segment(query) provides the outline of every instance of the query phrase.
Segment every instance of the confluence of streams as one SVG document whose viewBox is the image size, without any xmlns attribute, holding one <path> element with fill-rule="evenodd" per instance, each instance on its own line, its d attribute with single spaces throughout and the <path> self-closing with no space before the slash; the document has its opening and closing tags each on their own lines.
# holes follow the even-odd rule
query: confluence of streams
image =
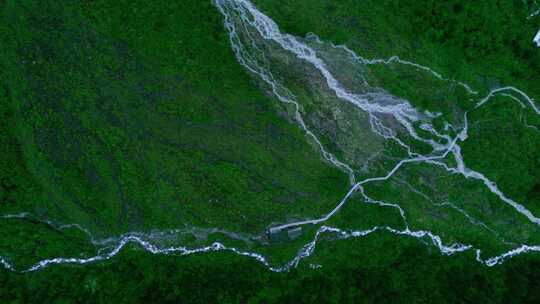
<svg viewBox="0 0 540 304">
<path fill-rule="evenodd" d="M 325 160 L 349 175 L 351 186 L 346 194 L 332 210 L 322 217 L 272 227 L 275 231 L 309 224 L 313 225 L 325 222 L 340 210 L 354 193 L 359 192 L 367 202 L 398 209 L 405 223 L 407 223 L 404 210 L 398 205 L 374 200 L 365 194 L 363 186 L 369 183 L 388 180 L 401 168 L 411 163 L 425 163 L 440 167 L 452 174 L 460 174 L 466 178 L 481 181 L 489 191 L 536 225 L 540 225 L 540 219 L 522 205 L 508 197 L 490 180 L 484 175 L 467 167 L 464 162 L 459 144 L 468 138 L 468 111 L 463 114 L 464 125 L 459 133 L 453 137 L 446 134 L 441 134 L 424 117 L 436 117 L 431 113 L 420 113 L 407 101 L 400 99 L 388 104 L 379 104 L 367 99 L 364 95 L 348 92 L 328 69 L 324 61 L 317 56 L 317 51 L 294 36 L 282 33 L 275 22 L 261 12 L 249 0 L 214 0 L 214 4 L 224 17 L 224 24 L 229 33 L 231 45 L 239 63 L 270 86 L 275 96 L 282 102 L 293 106 L 295 119 L 310 140 L 314 142 Z M 275 44 L 317 70 L 323 77 L 329 89 L 341 100 L 349 103 L 368 114 L 372 131 L 386 140 L 394 141 L 408 152 L 408 157 L 399 161 L 386 175 L 356 181 L 353 169 L 327 150 L 316 135 L 309 129 L 302 116 L 299 105 L 292 93 L 275 79 L 272 73 L 259 64 L 242 42 L 239 25 L 253 28 L 260 37 Z M 118 238 L 96 241 L 88 231 L 76 224 L 58 226 L 59 229 L 77 228 L 86 233 L 93 244 L 115 243 L 107 250 L 100 250 L 97 255 L 87 258 L 75 258 L 61 257 L 42 260 L 21 272 L 36 271 L 55 264 L 85 264 L 109 259 L 117 255 L 127 244 L 136 243 L 151 254 L 176 254 L 181 255 L 217 251 L 229 251 L 239 255 L 251 257 L 265 265 L 272 271 L 287 271 L 312 254 L 322 233 L 335 233 L 339 238 L 362 237 L 378 231 L 386 231 L 399 236 L 406 236 L 422 239 L 426 238 L 445 255 L 471 250 L 475 251 L 477 261 L 489 267 L 503 262 L 507 259 L 526 252 L 540 252 L 540 245 L 521 245 L 500 255 L 486 259 L 481 257 L 481 249 L 475 248 L 471 245 L 456 243 L 445 245 L 440 237 L 430 231 L 420 230 L 410 230 L 407 224 L 405 230 L 399 230 L 386 226 L 376 226 L 366 230 L 354 231 L 345 231 L 338 228 L 324 225 L 318 228 L 312 241 L 303 246 L 294 258 L 286 264 L 278 267 L 274 266 L 260 253 L 245 251 L 216 242 L 211 245 L 198 248 L 190 248 L 181 246 L 163 247 L 152 244 L 150 235 L 142 233 L 127 233 Z M 406 144 L 379 118 L 380 114 L 391 115 L 414 140 L 427 144 L 432 147 L 432 155 L 423 155 L 415 152 Z M 493 97 L 499 94 L 508 96 L 520 103 L 527 102 L 535 113 L 540 115 L 540 110 L 531 97 L 514 87 L 509 86 L 493 90 L 476 104 L 473 110 L 483 106 Z M 359 63 L 369 65 L 397 63 L 411 66 L 429 73 L 440 80 L 444 77 L 427 67 L 395 57 L 387 59 L 366 59 L 359 56 L 345 46 L 331 46 L 345 51 Z M 419 135 L 413 125 L 421 121 L 423 130 L 428 132 L 434 138 L 426 138 Z M 19 271 L 7 258 L 0 257 L 0 263 L 8 270 Z M 450 167 L 441 161 L 451 155 L 456 163 L 456 167 Z M 3 215 L 3 218 L 23 218 L 30 217 L 27 213 Z M 471 94 L 479 94 L 463 83 L 455 82 Z M 461 212 L 473 222 L 471 217 L 461 209 L 452 206 Z M 255 41 L 251 40 L 251 47 L 257 48 Z M 309 35 L 321 43 L 315 35 Z"/>
</svg>

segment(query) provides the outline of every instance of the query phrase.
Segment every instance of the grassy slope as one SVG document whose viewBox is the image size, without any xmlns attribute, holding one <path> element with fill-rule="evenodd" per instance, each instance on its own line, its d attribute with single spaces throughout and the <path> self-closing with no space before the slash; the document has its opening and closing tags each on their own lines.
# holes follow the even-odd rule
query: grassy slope
<svg viewBox="0 0 540 304">
<path fill-rule="evenodd" d="M 483 96 L 493 87 L 515 86 L 536 100 L 540 100 L 540 51 L 532 42 L 532 38 L 540 26 L 540 16 L 527 18 L 530 12 L 523 1 L 486 1 L 470 3 L 457 0 L 424 2 L 407 0 L 361 1 L 346 1 L 312 0 L 302 1 L 280 0 L 255 0 L 256 5 L 277 22 L 283 31 L 302 36 L 309 32 L 319 35 L 321 39 L 348 46 L 362 56 L 370 58 L 386 58 L 394 55 L 426 65 L 447 77 L 468 83 Z M 478 121 L 471 129 L 471 139 L 463 145 L 466 163 L 473 169 L 485 173 L 487 177 L 498 183 L 501 189 L 511 197 L 535 211 L 540 212 L 540 167 L 538 161 L 540 133 L 524 126 L 523 115 L 530 125 L 539 126 L 538 117 L 531 111 L 520 111 L 515 102 L 508 99 L 490 104 L 471 115 L 471 120 Z M 397 78 L 386 82 L 385 89 L 409 99 L 414 105 L 419 94 L 417 86 L 408 86 Z M 459 107 L 470 108 L 465 102 Z M 496 124 L 490 123 L 493 119 L 501 122 Z"/>
<path fill-rule="evenodd" d="M 523 1 L 502 1 L 494 0 L 470 3 L 458 0 L 421 2 L 410 0 L 357 1 L 349 0 L 337 2 L 328 0 L 310 0 L 304 1 L 282 0 L 257 0 L 253 2 L 279 24 L 283 31 L 302 36 L 312 31 L 325 40 L 340 44 L 345 44 L 361 55 L 370 58 L 385 58 L 395 55 L 431 67 L 448 77 L 474 84 L 477 89 L 494 85 L 498 82 L 506 85 L 513 84 L 522 88 L 534 96 L 540 96 L 540 88 L 534 84 L 540 72 L 540 54 L 531 40 L 539 26 L 540 16 L 527 19 L 529 12 Z"/>
<path fill-rule="evenodd" d="M 128 250 L 112 261 L 86 267 L 55 267 L 32 275 L 15 275 L 2 270 L 0 296 L 4 302 L 125 302 L 144 301 L 177 302 L 245 302 L 249 301 L 344 302 L 418 301 L 479 302 L 538 301 L 538 276 L 533 270 L 539 265 L 535 257 L 521 257 L 494 269 L 479 267 L 469 255 L 450 259 L 427 251 L 422 243 L 377 235 L 366 240 L 326 243 L 318 248 L 333 259 L 317 272 L 303 268 L 290 274 L 271 274 L 254 262 L 226 254 L 204 255 L 185 258 L 152 256 L 146 253 Z M 130 112 L 131 105 L 140 105 L 145 98 L 130 95 L 137 83 L 150 87 L 138 94 L 149 94 L 167 91 L 170 99 L 180 99 L 182 92 L 188 105 L 179 109 L 172 103 L 163 103 L 162 117 L 181 117 L 198 125 L 180 137 L 192 144 L 186 160 L 192 173 L 201 162 L 193 163 L 193 155 L 222 155 L 229 153 L 224 165 L 227 169 L 236 160 L 246 161 L 244 151 L 254 151 L 247 147 L 263 146 L 270 136 L 248 136 L 265 129 L 260 121 L 276 123 L 279 132 L 297 144 L 285 152 L 282 158 L 302 162 L 314 155 L 297 130 L 276 116 L 271 101 L 261 96 L 232 58 L 219 18 L 211 6 L 203 1 L 183 1 L 176 7 L 168 3 L 152 5 L 142 2 L 119 2 L 93 1 L 83 7 L 50 3 L 50 7 L 26 1 L 26 14 L 54 16 L 59 10 L 70 16 L 78 16 L 71 22 L 80 22 L 82 13 L 95 32 L 93 37 L 102 37 L 108 58 L 104 58 L 105 63 L 86 62 L 74 76 L 95 75 L 81 98 L 93 101 L 96 86 L 108 88 L 120 103 L 113 113 L 125 124 L 133 118 L 147 117 L 144 108 Z M 388 28 L 401 29 L 405 32 L 390 32 L 390 38 L 368 40 L 385 47 L 370 46 L 368 55 L 379 56 L 410 54 L 412 41 L 417 51 L 412 58 L 466 80 L 488 68 L 491 59 L 486 58 L 483 67 L 471 68 L 456 46 L 432 45 L 429 39 L 417 42 L 407 14 L 389 17 L 384 2 L 358 1 L 340 2 L 337 15 L 329 14 L 323 5 L 330 1 L 259 1 L 290 32 L 301 34 L 311 30 L 326 39 L 351 45 L 365 40 L 357 39 L 343 20 L 354 23 L 356 18 L 341 18 L 353 14 L 364 14 L 364 29 L 387 32 Z M 23 162 L 21 149 L 25 150 L 25 160 L 32 154 L 27 141 L 18 146 L 14 135 L 28 134 L 23 123 L 14 133 L 12 127 L 18 120 L 14 108 L 2 106 L 2 116 L 10 124 L 2 124 L 2 200 L 5 210 L 17 210 L 13 205 L 23 205 L 42 195 L 41 187 L 51 185 L 34 177 L 36 164 Z M 12 80 L 26 80 L 15 64 L 14 49 L 2 48 L 2 105 L 26 94 L 38 98 L 25 85 Z M 118 163 L 138 152 L 130 136 L 141 136 L 137 125 L 120 132 L 120 143 L 125 149 L 116 148 L 114 138 L 100 146 L 115 155 Z M 39 33 L 36 24 L 32 28 L 37 35 L 17 37 L 19 44 L 39 45 L 40 40 L 52 39 L 46 28 Z M 68 49 L 65 55 L 56 58 L 61 79 L 54 80 L 61 88 L 70 77 L 63 76 L 63 61 L 71 55 Z M 9 25 L 10 30 L 24 31 L 27 24 L 8 21 L 1 24 L 2 34 Z M 130 84 L 124 87 L 108 83 L 121 70 Z M 178 141 L 177 126 L 169 134 L 155 133 L 145 139 L 163 138 Z M 26 73 L 51 76 L 53 66 L 44 66 Z M 163 86 L 174 86 L 176 76 L 181 76 L 187 88 L 164 90 Z M 113 196 L 122 177 L 118 176 L 107 180 Z M 270 160 L 258 159 L 253 163 L 271 164 L 280 154 L 265 154 Z M 74 78 L 72 90 L 66 94 L 74 100 L 80 79 Z M 135 59 L 123 59 L 116 48 L 117 43 Z M 263 110 L 256 120 L 247 119 L 242 113 L 258 113 L 262 103 Z M 223 127 L 225 121 L 238 123 L 236 133 Z M 316 158 L 312 158 L 306 172 L 315 167 L 324 171 Z M 211 94 L 216 104 L 229 103 L 222 107 L 207 108 Z M 163 159 L 162 154 L 155 151 L 147 153 L 150 160 Z M 228 178 L 210 174 L 208 185 Z M 534 91 L 533 81 L 516 80 Z M 278 165 L 263 173 L 279 175 Z M 306 152 L 294 158 L 289 154 L 299 149 Z M 314 186 L 325 185 L 333 192 L 331 185 L 324 180 Z M 155 125 L 156 130 L 163 132 L 168 125 Z M 10 36 L 1 35 L 2 42 L 12 42 Z M 71 189 L 67 180 L 59 192 Z M 492 78 L 507 79 L 503 74 L 491 74 Z M 162 118 L 149 121 L 150 125 L 166 121 Z M 199 125 L 214 126 L 211 130 L 202 130 Z M 212 138 L 212 144 L 208 145 L 200 138 Z M 297 187 L 305 187 L 305 180 L 300 180 Z M 17 3 L 11 2 L 13 9 L 21 9 Z M 70 51 L 82 49 L 75 43 Z M 103 70 L 108 64 L 113 65 L 107 73 Z M 117 214 L 103 217 L 111 221 Z M 43 76 L 44 81 L 52 82 L 51 77 Z M 280 149 L 292 146 L 283 142 Z M 115 172 L 110 167 L 100 172 Z M 75 171 L 73 180 L 81 179 Z M 178 165 L 172 157 L 170 165 Z M 326 171 L 329 176 L 341 175 Z M 7 77 L 12 83 L 6 88 Z M 236 145 L 230 143 L 242 137 Z M 6 72 L 6 64 L 13 64 Z M 73 57 L 75 63 L 82 57 Z M 92 159 L 82 163 L 93 164 Z M 250 167 L 246 174 L 255 171 Z"/>
<path fill-rule="evenodd" d="M 321 214 L 331 207 L 346 189 L 346 176 L 323 163 L 296 126 L 280 116 L 275 101 L 262 95 L 244 71 L 236 62 L 217 11 L 207 2 L 185 1 L 180 4 L 164 3 L 95 1 L 85 4 L 24 1 L 8 3 L 4 11 L 4 21 L 9 27 L 7 39 L 14 55 L 3 59 L 6 68 L 3 74 L 9 81 L 10 114 L 18 123 L 16 134 L 25 152 L 26 166 L 46 194 L 39 208 L 20 197 L 16 203 L 4 206 L 5 210 L 33 211 L 61 221 L 83 223 L 102 235 L 132 230 L 178 227 L 182 223 L 259 233 L 272 221 L 285 221 L 285 215 Z"/>
</svg>

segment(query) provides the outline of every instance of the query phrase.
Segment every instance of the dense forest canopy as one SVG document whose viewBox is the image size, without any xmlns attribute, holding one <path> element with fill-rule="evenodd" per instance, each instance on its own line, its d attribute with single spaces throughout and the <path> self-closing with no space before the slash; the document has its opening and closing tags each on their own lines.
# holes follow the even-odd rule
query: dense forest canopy
<svg viewBox="0 0 540 304">
<path fill-rule="evenodd" d="M 130 208 L 130 200 L 154 201 L 144 181 L 157 175 L 173 179 L 171 171 L 138 171 L 125 155 L 138 159 L 144 142 L 157 146 L 167 142 L 167 150 L 152 153 L 153 159 L 165 160 L 170 168 L 184 161 L 178 183 L 202 185 L 209 190 L 199 194 L 195 188 L 185 190 L 210 206 L 211 194 L 227 198 L 219 210 L 201 216 L 193 213 L 192 205 L 176 194 L 174 188 L 160 185 L 158 199 L 165 200 L 200 223 L 206 223 L 205 216 L 237 216 L 231 206 L 241 201 L 259 199 L 244 195 L 245 189 L 256 189 L 262 196 L 261 205 L 275 198 L 288 202 L 292 197 L 309 203 L 315 199 L 331 204 L 339 199 L 344 177 L 336 171 L 323 167 L 301 133 L 277 112 L 271 100 L 238 64 L 234 57 L 221 16 L 210 0 L 160 1 L 66 1 L 0 0 L 0 210 L 2 214 L 31 205 L 47 214 L 45 202 L 64 198 L 46 188 L 49 177 L 60 183 L 49 185 L 74 192 L 66 196 L 88 196 L 88 201 L 78 203 L 85 208 L 84 221 L 98 227 L 124 225 L 111 214 L 104 214 L 108 225 L 93 224 L 90 214 L 97 214 L 106 200 L 76 178 L 89 175 L 84 159 L 113 159 L 111 167 L 96 168 L 110 173 L 109 179 L 95 187 L 112 194 L 114 189 L 141 189 L 135 194 L 128 193 L 122 200 L 126 226 L 139 224 L 147 209 Z M 325 262 L 320 269 L 306 262 L 286 273 L 274 273 L 253 259 L 223 252 L 178 256 L 153 255 L 136 246 L 127 246 L 118 256 L 106 261 L 84 265 L 54 265 L 31 274 L 0 269 L 0 301 L 4 303 L 123 303 L 146 302 L 175 303 L 340 303 L 347 302 L 374 303 L 386 302 L 513 303 L 540 302 L 540 255 L 534 253 L 519 256 L 491 268 L 477 263 L 472 252 L 449 257 L 417 240 L 382 233 L 362 239 L 342 240 L 323 239 L 317 247 Z M 286 31 L 301 37 L 312 31 L 324 40 L 347 45 L 372 57 L 400 56 L 432 67 L 444 74 L 490 88 L 496 84 L 517 85 L 540 101 L 540 50 L 531 41 L 540 26 L 539 2 L 528 0 L 443 1 L 386 0 L 253 0 Z M 491 162 L 478 162 L 471 164 L 495 176 L 506 191 L 540 209 L 540 153 L 538 145 L 515 119 L 520 110 L 502 105 L 478 114 L 485 137 L 465 152 L 472 154 L 495 158 L 503 145 L 516 151 L 495 161 L 498 171 L 490 171 Z M 26 223 L 4 220 L 0 225 L 1 250 L 21 250 L 31 261 L 52 254 L 90 250 L 80 234 L 67 235 L 37 221 Z M 105 97 L 128 100 L 126 105 L 107 117 L 114 126 L 130 126 L 130 134 L 108 134 L 95 142 L 84 140 L 85 133 L 70 139 L 70 134 L 47 133 L 75 112 L 92 121 L 81 108 L 62 109 L 64 100 L 80 100 L 99 105 Z M 110 156 L 94 151 L 76 156 L 53 154 L 73 161 L 66 171 L 41 172 L 38 161 L 47 151 L 57 151 L 54 141 L 44 143 L 41 150 L 32 151 L 28 144 L 31 127 L 63 144 L 72 143 L 67 151 L 79 152 L 80 147 L 108 147 Z M 166 100 L 166 107 L 158 109 L 165 119 L 136 125 L 121 113 L 134 113 L 141 104 Z M 267 224 L 247 222 L 233 222 L 234 227 L 261 227 Z M 161 125 L 175 127 L 158 134 L 144 131 Z M 166 224 L 176 221 L 169 209 L 162 212 L 171 218 L 155 220 Z M 25 123 L 19 117 L 24 110 L 36 115 Z M 286 211 L 275 207 L 261 217 Z M 88 86 L 77 90 L 76 81 L 86 82 Z M 265 172 L 274 179 L 268 183 L 261 175 Z M 95 61 L 82 62 L 92 56 L 103 56 Z M 27 62 L 33 55 L 44 61 Z M 118 148 L 123 139 L 132 145 Z M 187 106 L 178 109 L 174 103 L 180 101 Z M 299 165 L 303 170 L 286 175 Z M 501 140 L 501 134 L 511 135 L 507 141 Z M 105 87 L 105 96 L 94 95 Z M 301 182 L 308 175 L 310 184 Z M 490 124 L 495 119 L 505 124 Z M 242 164 L 244 154 L 250 161 Z"/>
</svg>

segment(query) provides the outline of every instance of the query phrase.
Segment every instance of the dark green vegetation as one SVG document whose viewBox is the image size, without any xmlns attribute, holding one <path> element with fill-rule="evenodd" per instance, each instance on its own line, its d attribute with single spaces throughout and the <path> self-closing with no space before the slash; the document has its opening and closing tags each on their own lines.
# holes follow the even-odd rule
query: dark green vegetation
<svg viewBox="0 0 540 304">
<path fill-rule="evenodd" d="M 500 1 L 496 0 L 467 2 L 459 0 L 445 1 L 386 0 L 380 1 L 344 1 L 336 2 L 324 0 L 298 1 L 288 0 L 258 0 L 254 2 L 279 24 L 283 31 L 303 36 L 310 32 L 315 33 L 324 40 L 346 45 L 363 56 L 370 58 L 385 58 L 396 55 L 430 67 L 449 78 L 460 80 L 472 85 L 483 96 L 493 87 L 510 85 L 518 87 L 536 100 L 540 100 L 540 52 L 531 40 L 540 27 L 540 16 L 528 18 L 534 6 L 534 1 Z M 507 100 L 501 105 L 482 109 L 478 116 L 475 112 L 471 119 L 481 121 L 471 129 L 476 138 L 465 145 L 464 157 L 471 168 L 485 173 L 488 177 L 501 185 L 501 189 L 533 209 L 540 207 L 540 166 L 538 162 L 538 132 L 524 126 L 523 121 L 538 126 L 538 116 L 526 111 L 523 115 L 514 101 Z M 403 82 L 396 78 L 384 83 L 386 89 L 415 103 L 429 88 L 421 88 L 417 90 L 403 89 Z M 502 119 L 502 124 L 488 123 L 492 119 Z M 515 183 L 516 175 L 522 175 L 518 178 L 524 183 Z M 477 163 L 481 156 L 486 157 L 483 162 Z M 461 103 L 468 103 L 462 100 L 455 100 Z M 505 141 L 496 140 L 504 137 Z M 510 146 L 515 148 L 508 152 Z"/>
<path fill-rule="evenodd" d="M 445 257 L 430 251 L 416 240 L 398 239 L 392 236 L 379 234 L 361 240 L 332 242 L 324 242 L 320 250 L 327 254 L 331 252 L 333 256 L 323 267 L 315 271 L 301 267 L 289 273 L 271 273 L 259 264 L 238 256 L 220 253 L 184 257 L 156 256 L 129 249 L 113 260 L 85 267 L 58 266 L 36 273 L 20 275 L 1 271 L 0 276 L 1 291 L 0 300 L 4 303 L 185 303 L 527 303 L 537 303 L 540 299 L 540 277 L 537 271 L 540 264 L 537 258 L 524 257 L 510 261 L 502 267 L 491 268 L 481 267 L 469 256 Z"/>
<path fill-rule="evenodd" d="M 508 0 L 490 0 L 471 3 L 460 0 L 438 1 L 390 0 L 377 1 L 373 0 L 361 1 L 347 0 L 338 2 L 325 0 L 296 1 L 292 0 L 255 0 L 256 4 L 280 25 L 283 31 L 302 36 L 312 31 L 323 39 L 338 44 L 345 44 L 365 57 L 374 58 L 385 58 L 395 55 L 430 67 L 450 78 L 464 81 L 477 87 L 509 83 L 519 87 L 534 96 L 540 96 L 540 87 L 536 85 L 540 71 L 540 54 L 532 40 L 540 25 L 540 16 L 527 18 L 532 11 L 534 1 Z"/>
<path fill-rule="evenodd" d="M 331 208 L 346 189 L 346 176 L 324 164 L 296 126 L 286 120 L 273 99 L 265 95 L 234 59 L 220 15 L 209 1 L 0 1 L 0 213 L 31 211 L 42 217 L 83 224 L 102 236 L 133 230 L 176 227 L 180 223 L 260 233 L 269 222 L 283 220 L 286 215 L 317 215 Z M 0 301 L 5 302 L 249 302 L 497 302 L 539 302 L 539 256 L 522 256 L 492 269 L 478 265 L 470 253 L 449 258 L 415 240 L 401 239 L 385 234 L 375 234 L 363 240 L 322 242 L 317 250 L 323 269 L 309 270 L 309 260 L 289 274 L 274 274 L 250 259 L 222 253 L 182 257 L 153 256 L 130 247 L 111 261 L 82 267 L 57 266 L 35 273 L 22 275 L 0 270 Z M 432 67 L 450 77 L 470 82 L 483 91 L 498 83 L 515 85 L 540 100 L 540 53 L 530 42 L 540 23 L 539 17 L 528 19 L 524 1 L 400 1 L 260 0 L 255 2 L 288 32 L 300 35 L 313 31 L 326 40 L 345 44 L 368 57 L 400 56 Z M 500 98 L 490 107 L 474 113 L 477 123 L 470 134 L 479 138 L 464 153 L 469 165 L 495 179 L 508 194 L 540 211 L 539 147 L 535 131 L 524 127 L 519 106 L 505 106 L 508 100 Z M 22 256 L 33 261 L 45 257 L 91 251 L 82 234 L 54 230 L 41 223 L 4 219 L 0 228 L 0 255 Z M 483 162 L 475 161 L 486 150 L 490 153 Z"/>
<path fill-rule="evenodd" d="M 284 215 L 319 214 L 330 208 L 346 188 L 346 177 L 336 170 L 322 163 L 296 127 L 277 115 L 277 108 L 272 100 L 262 95 L 234 59 L 218 13 L 209 2 L 194 1 L 177 4 L 150 5 L 144 2 L 119 2 L 95 1 L 84 4 L 74 3 L 22 1 L 8 3 L 4 10 L 5 24 L 10 24 L 4 39 L 7 53 L 3 59 L 7 109 L 12 117 L 5 126 L 13 125 L 12 134 L 19 139 L 27 171 L 37 187 L 43 190 L 40 202 L 19 198 L 16 206 L 4 205 L 5 210 L 29 211 L 68 223 L 78 222 L 100 235 L 153 228 L 176 228 L 179 222 L 190 225 L 217 227 L 258 234 L 272 221 L 285 221 Z"/>
</svg>

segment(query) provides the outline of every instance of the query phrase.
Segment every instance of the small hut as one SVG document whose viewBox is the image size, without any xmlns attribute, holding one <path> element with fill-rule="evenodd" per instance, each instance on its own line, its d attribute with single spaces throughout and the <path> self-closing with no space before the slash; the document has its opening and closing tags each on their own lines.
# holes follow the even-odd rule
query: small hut
<svg viewBox="0 0 540 304">
<path fill-rule="evenodd" d="M 291 241 L 296 239 L 301 236 L 302 232 L 302 227 L 298 226 L 298 227 L 285 228 L 273 227 L 268 229 L 266 233 L 269 240 L 273 242 L 282 242 Z"/>
</svg>

